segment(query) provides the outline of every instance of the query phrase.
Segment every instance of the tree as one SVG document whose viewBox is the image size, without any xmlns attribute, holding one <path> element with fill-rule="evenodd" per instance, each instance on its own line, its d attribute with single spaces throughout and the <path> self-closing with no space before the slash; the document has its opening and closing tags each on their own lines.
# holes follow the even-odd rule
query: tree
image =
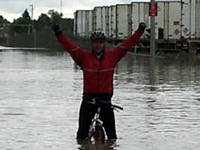
<svg viewBox="0 0 200 150">
<path fill-rule="evenodd" d="M 65 31 L 66 34 L 71 35 L 73 34 L 74 22 L 74 20 L 73 19 L 65 18 L 60 21 L 60 25 L 63 31 Z"/>
<path fill-rule="evenodd" d="M 4 18 L 1 14 L 0 17 L 0 27 L 3 27 L 4 25 L 10 23 L 5 19 Z"/>
<path fill-rule="evenodd" d="M 73 34 L 73 29 L 74 21 L 73 19 L 63 18 L 62 19 L 63 14 L 53 10 L 49 10 L 48 13 L 54 21 L 55 21 L 59 24 L 60 24 L 61 27 L 64 32 L 65 30 L 65 33 L 69 34 Z"/>
<path fill-rule="evenodd" d="M 58 12 L 53 10 L 49 10 L 47 14 L 44 14 L 42 13 L 37 20 L 31 20 L 31 18 L 28 11 L 27 12 L 27 8 L 22 14 L 22 16 L 14 20 L 12 24 L 11 25 L 11 33 L 14 34 L 29 33 L 27 32 L 31 31 L 31 25 L 33 25 L 35 30 L 37 31 L 41 31 L 46 28 L 50 28 L 50 23 L 51 17 L 50 19 L 49 14 L 52 18 L 54 20 L 61 26 L 62 30 L 66 32 L 68 34 L 73 34 L 73 23 L 74 23 L 73 19 L 62 18 L 62 14 Z M 1 22 L 1 18 L 0 16 L 0 20 Z"/>
<path fill-rule="evenodd" d="M 50 26 L 50 17 L 49 19 L 48 15 L 44 14 L 41 14 L 36 22 L 35 28 L 38 30 L 41 30 L 42 29 Z"/>
<path fill-rule="evenodd" d="M 22 15 L 22 17 L 20 17 L 14 20 L 12 24 L 12 28 L 11 29 L 12 33 L 28 33 L 30 31 L 31 19 L 29 14 L 27 10 L 27 8 Z"/>
<path fill-rule="evenodd" d="M 22 18 L 26 20 L 31 20 L 30 16 L 27 10 L 27 8 L 22 15 Z"/>
<path fill-rule="evenodd" d="M 52 19 L 53 19 L 57 22 L 60 22 L 62 18 L 63 14 L 62 16 L 62 13 L 56 12 L 58 11 L 50 10 L 48 11 L 48 15 L 50 15 Z"/>
</svg>

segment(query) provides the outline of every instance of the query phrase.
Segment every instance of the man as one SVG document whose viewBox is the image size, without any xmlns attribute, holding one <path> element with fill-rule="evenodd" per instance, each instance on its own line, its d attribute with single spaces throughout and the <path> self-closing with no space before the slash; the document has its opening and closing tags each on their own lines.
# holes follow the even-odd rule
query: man
<svg viewBox="0 0 200 150">
<path fill-rule="evenodd" d="M 143 34 L 146 27 L 145 23 L 140 23 L 138 28 L 136 32 L 130 37 L 119 45 L 108 51 L 106 51 L 106 39 L 105 35 L 101 32 L 95 32 L 91 34 L 91 38 L 92 52 L 87 51 L 79 47 L 68 39 L 62 32 L 57 24 L 53 23 L 52 28 L 56 35 L 58 40 L 61 44 L 70 54 L 73 59 L 81 68 L 83 72 L 84 79 L 83 98 L 82 103 L 80 108 L 79 121 L 79 126 L 77 134 L 77 139 L 86 139 L 88 135 L 88 132 L 91 121 L 95 114 L 97 107 L 87 102 L 94 98 L 105 101 L 110 102 L 113 94 L 113 81 L 114 69 L 117 64 L 126 54 L 131 47 L 138 43 L 141 36 Z M 101 117 L 108 139 L 117 139 L 114 114 L 112 107 L 102 106 L 101 111 Z"/>
</svg>

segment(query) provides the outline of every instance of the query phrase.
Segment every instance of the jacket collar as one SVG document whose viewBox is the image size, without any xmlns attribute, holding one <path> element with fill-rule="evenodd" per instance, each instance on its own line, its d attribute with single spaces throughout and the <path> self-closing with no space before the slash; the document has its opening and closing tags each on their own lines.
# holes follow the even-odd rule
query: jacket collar
<svg viewBox="0 0 200 150">
<path fill-rule="evenodd" d="M 92 52 L 93 56 L 97 58 L 99 60 L 103 60 L 105 54 L 105 50 L 101 51 L 103 52 L 99 54 L 95 54 L 94 50 L 92 50 Z"/>
</svg>

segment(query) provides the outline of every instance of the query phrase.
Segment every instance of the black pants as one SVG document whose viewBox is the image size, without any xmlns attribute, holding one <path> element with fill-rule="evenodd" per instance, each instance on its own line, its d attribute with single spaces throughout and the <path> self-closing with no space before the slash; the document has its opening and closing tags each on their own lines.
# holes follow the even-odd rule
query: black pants
<svg viewBox="0 0 200 150">
<path fill-rule="evenodd" d="M 79 126 L 77 134 L 77 139 L 86 139 L 86 138 L 88 135 L 89 128 L 92 120 L 97 110 L 97 106 L 88 103 L 88 99 L 84 97 L 86 94 L 83 96 L 83 100 L 80 108 L 79 117 Z M 101 108 L 101 115 L 100 117 L 103 122 L 103 125 L 105 129 L 108 139 L 117 139 L 115 124 L 115 119 L 113 109 L 108 105 L 102 105 Z M 112 95 L 104 96 L 106 95 L 89 95 L 90 97 L 97 98 L 100 100 L 104 100 L 109 101 L 111 100 Z"/>
</svg>

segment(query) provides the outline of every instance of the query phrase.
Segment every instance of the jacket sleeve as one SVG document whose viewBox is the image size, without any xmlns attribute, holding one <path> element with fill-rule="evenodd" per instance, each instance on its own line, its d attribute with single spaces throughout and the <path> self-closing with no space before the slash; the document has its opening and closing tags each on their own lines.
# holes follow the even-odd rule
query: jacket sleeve
<svg viewBox="0 0 200 150">
<path fill-rule="evenodd" d="M 64 34 L 60 34 L 57 38 L 59 42 L 64 48 L 68 53 L 69 51 L 69 53 L 75 62 L 76 62 L 81 68 L 85 57 L 86 51 L 80 48 L 74 43 L 67 38 Z"/>
<path fill-rule="evenodd" d="M 124 41 L 119 45 L 114 48 L 110 51 L 111 55 L 113 58 L 115 62 L 116 63 L 120 61 L 126 54 L 131 48 L 133 46 L 134 46 L 138 43 L 139 43 L 140 38 L 143 33 L 140 31 L 135 31 L 135 33 L 127 39 Z"/>
</svg>

